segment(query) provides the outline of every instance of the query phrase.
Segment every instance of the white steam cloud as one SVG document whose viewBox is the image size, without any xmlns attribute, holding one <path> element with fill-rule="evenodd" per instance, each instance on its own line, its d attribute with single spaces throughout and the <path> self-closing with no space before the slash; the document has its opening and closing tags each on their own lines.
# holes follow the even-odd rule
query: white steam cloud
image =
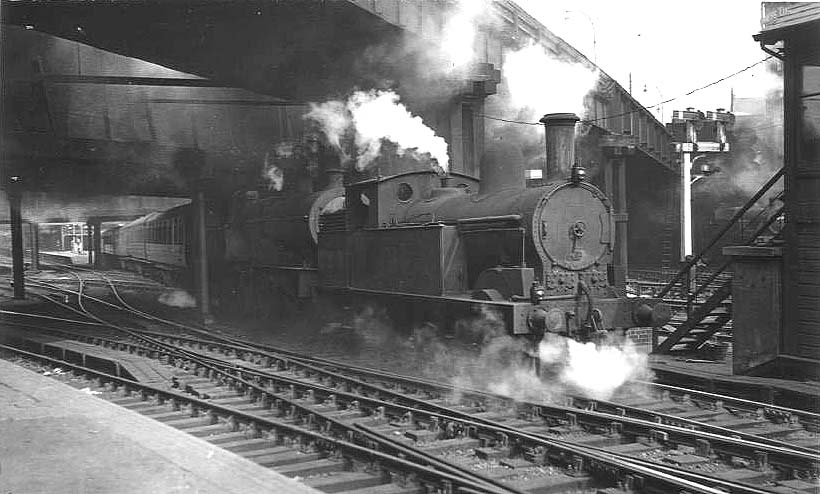
<svg viewBox="0 0 820 494">
<path fill-rule="evenodd" d="M 476 45 L 476 28 L 480 17 L 485 16 L 489 3 L 485 0 L 460 0 L 448 16 L 446 23 L 442 31 L 442 38 L 440 42 L 440 50 L 448 65 L 449 70 L 462 70 L 476 59 L 475 49 Z"/>
<path fill-rule="evenodd" d="M 194 297 L 184 290 L 178 289 L 164 292 L 158 297 L 158 302 L 170 306 L 180 308 L 191 308 L 196 307 L 196 301 Z"/>
<path fill-rule="evenodd" d="M 648 362 L 648 356 L 637 348 L 631 340 L 613 336 L 600 343 L 581 343 L 562 336 L 547 334 L 536 349 L 524 338 L 510 336 L 501 317 L 494 311 L 482 308 L 476 318 L 457 322 L 456 335 L 480 342 L 480 354 L 457 355 L 448 343 L 442 342 L 431 328 L 416 329 L 411 339 L 412 345 L 417 348 L 427 361 L 426 372 L 436 377 L 445 374 L 450 374 L 455 389 L 486 389 L 492 392 L 530 401 L 559 401 L 570 392 L 597 399 L 608 399 L 624 385 L 636 379 L 651 379 L 652 374 Z M 540 376 L 536 373 L 532 358 L 537 356 L 541 362 Z"/>
<path fill-rule="evenodd" d="M 592 398 L 607 399 L 620 387 L 630 381 L 639 378 L 645 378 L 649 373 L 648 358 L 646 354 L 638 351 L 634 344 L 627 339 L 620 343 L 610 342 L 597 345 L 591 342 L 581 343 L 570 339 L 547 334 L 539 346 L 539 353 L 542 363 L 557 372 L 560 382 Z"/>
<path fill-rule="evenodd" d="M 303 346 L 336 359 L 342 352 L 348 361 L 408 375 L 414 375 L 451 383 L 455 400 L 462 391 L 478 389 L 489 391 L 517 399 L 538 402 L 564 403 L 568 395 L 582 395 L 598 399 L 608 399 L 616 393 L 627 392 L 631 395 L 637 392 L 634 380 L 652 380 L 647 356 L 629 340 L 620 336 L 612 336 L 597 344 L 577 342 L 558 335 L 548 335 L 538 346 L 523 338 L 511 336 L 502 317 L 495 311 L 482 307 L 472 316 L 457 321 L 452 329 L 453 337 L 444 337 L 435 324 L 423 324 L 408 331 L 395 329 L 386 309 L 367 307 L 355 314 L 350 326 L 328 324 L 317 334 L 305 337 Z M 541 359 L 540 376 L 534 365 L 534 356 Z"/>
<path fill-rule="evenodd" d="M 332 145 L 341 153 L 345 161 L 350 158 L 345 152 L 345 147 L 342 142 L 345 135 L 351 128 L 351 122 L 350 115 L 345 102 L 333 100 L 318 104 L 311 104 L 311 111 L 304 117 L 318 123 L 326 135 L 329 142 Z"/>
<path fill-rule="evenodd" d="M 541 45 L 531 44 L 521 49 L 505 53 L 503 72 L 512 106 L 518 109 L 530 109 L 533 117 L 548 113 L 569 112 L 584 115 L 584 99 L 597 83 L 599 76 L 596 70 L 591 70 L 580 64 L 565 62 L 549 55 Z"/>
<path fill-rule="evenodd" d="M 382 150 L 382 140 L 388 140 L 396 145 L 396 153 L 400 156 L 409 155 L 417 160 L 430 162 L 431 166 L 446 171 L 449 165 L 446 141 L 423 123 L 420 117 L 412 115 L 403 104 L 399 102 L 399 96 L 391 91 L 358 91 L 349 97 L 346 102 L 332 101 L 319 104 L 311 104 L 311 110 L 305 117 L 318 123 L 327 136 L 329 142 L 337 148 L 345 160 L 350 159 L 345 144 L 346 136 L 352 136 L 357 157 L 356 162 L 357 169 L 363 170 L 378 157 Z"/>
</svg>

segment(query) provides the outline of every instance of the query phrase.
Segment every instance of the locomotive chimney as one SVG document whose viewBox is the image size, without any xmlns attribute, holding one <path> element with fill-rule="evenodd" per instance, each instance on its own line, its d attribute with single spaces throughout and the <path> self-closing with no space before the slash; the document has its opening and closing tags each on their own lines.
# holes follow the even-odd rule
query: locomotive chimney
<svg viewBox="0 0 820 494">
<path fill-rule="evenodd" d="M 554 113 L 544 115 L 539 121 L 544 124 L 546 137 L 546 157 L 542 177 L 545 183 L 563 176 L 569 176 L 569 171 L 575 162 L 575 124 L 579 121 L 579 117 L 572 113 Z"/>
<path fill-rule="evenodd" d="M 523 156 L 519 146 L 502 140 L 494 140 L 487 144 L 480 162 L 480 181 L 479 192 L 483 195 L 510 188 L 523 188 L 525 184 L 525 166 Z"/>
<path fill-rule="evenodd" d="M 344 172 L 343 168 L 329 168 L 326 170 L 327 182 L 327 189 L 335 188 L 343 186 Z"/>
</svg>

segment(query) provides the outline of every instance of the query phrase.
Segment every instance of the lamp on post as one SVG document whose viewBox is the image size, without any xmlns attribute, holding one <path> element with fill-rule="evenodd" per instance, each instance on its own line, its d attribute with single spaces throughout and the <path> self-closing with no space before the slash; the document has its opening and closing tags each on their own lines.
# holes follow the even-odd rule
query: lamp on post
<svg viewBox="0 0 820 494">
<path fill-rule="evenodd" d="M 661 103 L 657 105 L 657 106 L 660 112 L 660 120 L 663 124 L 664 120 L 664 116 L 663 103 Z M 653 84 L 656 90 L 661 101 L 663 101 L 664 97 L 658 86 Z M 644 85 L 643 92 L 646 93 L 648 92 L 647 86 L 646 82 Z"/>
</svg>

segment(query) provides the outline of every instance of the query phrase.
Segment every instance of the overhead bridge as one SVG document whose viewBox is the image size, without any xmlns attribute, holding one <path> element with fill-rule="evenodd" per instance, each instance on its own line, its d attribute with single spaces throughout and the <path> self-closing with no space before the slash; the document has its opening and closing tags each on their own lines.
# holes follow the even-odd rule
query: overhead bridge
<svg viewBox="0 0 820 494">
<path fill-rule="evenodd" d="M 477 30 L 479 59 L 463 80 L 431 85 L 416 69 L 423 66 L 425 48 L 407 52 L 407 40 L 422 48 L 436 46 L 441 41 L 453 3 L 420 0 L 288 1 L 251 0 L 239 3 L 195 0 L 185 2 L 16 0 L 2 3 L 2 57 L 4 61 L 3 186 L 13 175 L 23 191 L 157 195 L 189 197 L 195 192 L 228 201 L 234 191 L 258 186 L 267 154 L 279 140 L 304 138 L 304 114 L 307 102 L 343 97 L 354 88 L 382 87 L 391 80 L 405 103 L 448 142 L 452 171 L 474 175 L 484 150 L 485 102 L 503 82 L 503 51 L 537 43 L 558 58 L 596 69 L 591 61 L 510 0 L 494 0 L 490 10 L 496 21 Z M 602 70 L 599 82 L 587 99 L 584 120 L 592 126 L 598 172 L 594 178 L 608 193 L 615 204 L 617 237 L 627 236 L 627 208 L 643 191 L 627 194 L 633 183 L 676 184 L 678 168 L 665 126 Z M 625 248 L 615 252 L 616 283 L 625 278 L 628 254 Z"/>
</svg>

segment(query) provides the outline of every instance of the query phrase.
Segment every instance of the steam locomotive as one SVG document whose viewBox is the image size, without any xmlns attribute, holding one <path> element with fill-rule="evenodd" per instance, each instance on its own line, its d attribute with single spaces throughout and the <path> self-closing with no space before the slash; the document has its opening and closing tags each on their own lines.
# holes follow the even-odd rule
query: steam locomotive
<svg viewBox="0 0 820 494">
<path fill-rule="evenodd" d="M 615 241 L 612 206 L 604 193 L 587 180 L 584 169 L 575 163 L 575 125 L 579 118 L 573 114 L 549 114 L 542 119 L 547 133 L 547 164 L 540 179 L 526 180 L 524 158 L 516 147 L 501 140 L 490 143 L 480 163 L 481 180 L 453 172 L 443 175 L 420 161 L 394 156 L 360 172 L 326 168 L 319 192 L 300 185 L 295 193 L 261 197 L 254 191 L 238 194 L 231 206 L 231 218 L 224 229 L 224 262 L 243 275 L 234 277 L 234 291 L 256 303 L 281 297 L 307 301 L 328 295 L 384 305 L 396 321 L 435 321 L 445 328 L 479 309 L 490 310 L 503 320 L 510 334 L 525 336 L 537 342 L 547 331 L 586 341 L 609 329 L 661 325 L 669 321 L 669 309 L 659 301 L 620 297 L 609 267 Z M 128 239 L 127 226 L 107 235 Z M 187 221 L 188 213 L 181 209 L 176 216 Z"/>
</svg>

